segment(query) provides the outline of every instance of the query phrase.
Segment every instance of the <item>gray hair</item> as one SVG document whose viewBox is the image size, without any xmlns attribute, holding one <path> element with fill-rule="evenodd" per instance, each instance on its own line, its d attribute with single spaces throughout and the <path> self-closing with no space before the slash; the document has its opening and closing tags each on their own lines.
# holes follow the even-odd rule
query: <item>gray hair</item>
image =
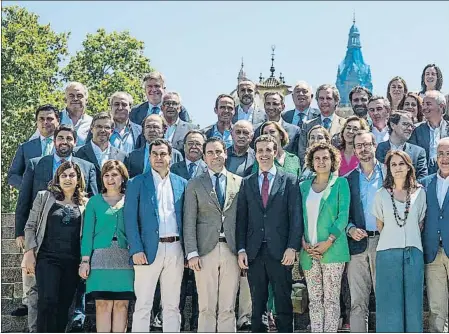
<svg viewBox="0 0 449 334">
<path fill-rule="evenodd" d="M 391 113 L 391 106 L 390 101 L 386 98 L 382 96 L 375 95 L 370 98 L 367 105 L 374 101 L 381 100 L 383 101 L 385 109 L 387 109 L 388 112 Z"/>
<path fill-rule="evenodd" d="M 439 91 L 435 90 L 425 91 L 425 97 L 427 97 L 434 98 L 436 101 L 438 105 L 444 105 L 445 108 L 446 106 L 446 101 L 445 96 Z"/>
<path fill-rule="evenodd" d="M 331 89 L 332 91 L 333 98 L 339 105 L 340 99 L 340 95 L 339 91 L 335 85 L 331 84 L 323 84 L 318 87 L 315 96 L 315 98 L 318 102 L 319 96 L 319 92 L 323 90 Z"/>
<path fill-rule="evenodd" d="M 172 91 L 173 92 L 169 92 L 165 93 L 163 97 L 162 96 L 162 101 L 164 101 L 169 98 L 172 97 L 177 97 L 179 101 L 180 105 L 181 103 L 181 97 L 179 93 Z"/>
<path fill-rule="evenodd" d="M 133 103 L 134 103 L 133 98 L 129 93 L 120 91 L 117 91 L 110 96 L 109 101 L 110 106 L 112 107 L 112 105 L 114 98 L 123 97 L 125 97 L 127 100 L 130 106 L 132 107 Z"/>
<path fill-rule="evenodd" d="M 300 86 L 304 86 L 308 87 L 308 89 L 312 92 L 313 87 L 308 83 L 306 81 L 300 80 L 302 81 L 298 81 L 295 85 L 293 89 L 294 90 Z"/>
<path fill-rule="evenodd" d="M 248 128 L 253 134 L 254 130 L 252 123 L 246 120 L 241 120 L 237 121 L 233 126 L 233 130 L 236 126 L 244 126 Z"/>
<path fill-rule="evenodd" d="M 81 87 L 84 91 L 84 93 L 87 100 L 88 96 L 88 91 L 87 87 L 83 84 L 79 82 L 73 81 L 71 82 L 69 82 L 65 89 L 65 93 L 68 91 L 66 90 L 72 89 L 76 87 Z"/>
</svg>

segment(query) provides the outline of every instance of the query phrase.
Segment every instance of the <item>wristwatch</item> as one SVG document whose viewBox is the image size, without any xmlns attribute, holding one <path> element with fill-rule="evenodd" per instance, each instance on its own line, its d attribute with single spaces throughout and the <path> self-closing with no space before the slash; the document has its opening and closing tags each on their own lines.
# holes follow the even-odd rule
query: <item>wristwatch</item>
<svg viewBox="0 0 449 334">
<path fill-rule="evenodd" d="M 330 240 L 332 244 L 335 242 L 336 238 L 334 236 L 330 235 L 328 238 L 329 242 Z"/>
</svg>

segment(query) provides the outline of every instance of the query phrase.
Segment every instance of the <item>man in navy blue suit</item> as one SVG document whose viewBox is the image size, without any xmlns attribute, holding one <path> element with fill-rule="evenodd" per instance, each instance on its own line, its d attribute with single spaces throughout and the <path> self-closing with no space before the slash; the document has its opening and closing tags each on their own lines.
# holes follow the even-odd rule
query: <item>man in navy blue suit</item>
<svg viewBox="0 0 449 334">
<path fill-rule="evenodd" d="M 163 315 L 163 332 L 179 332 L 181 321 L 179 309 L 181 282 L 184 268 L 184 254 L 182 244 L 182 228 L 184 193 L 187 181 L 179 176 L 170 172 L 170 163 L 172 148 L 169 142 L 163 139 L 156 139 L 149 144 L 151 167 L 150 171 L 132 178 L 128 183 L 126 192 L 125 213 L 125 228 L 129 244 L 129 252 L 135 271 L 135 293 L 137 298 L 133 317 L 132 332 L 149 332 L 150 318 L 157 283 L 160 279 Z"/>
<path fill-rule="evenodd" d="M 424 255 L 427 292 L 430 313 L 429 322 L 430 332 L 443 332 L 445 322 L 448 317 L 448 302 L 449 296 L 448 292 L 449 266 L 449 155 L 449 138 L 443 138 L 438 142 L 437 151 L 437 162 L 438 169 L 437 173 L 428 176 L 421 181 L 422 185 L 426 188 L 427 210 L 422 237 Z"/>
</svg>

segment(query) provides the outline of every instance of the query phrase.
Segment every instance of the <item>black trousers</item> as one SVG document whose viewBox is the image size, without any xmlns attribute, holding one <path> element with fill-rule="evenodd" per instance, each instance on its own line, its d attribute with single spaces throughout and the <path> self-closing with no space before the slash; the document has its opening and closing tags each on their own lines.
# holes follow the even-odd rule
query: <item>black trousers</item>
<svg viewBox="0 0 449 334">
<path fill-rule="evenodd" d="M 182 319 L 181 324 L 183 329 L 185 324 L 184 310 L 187 296 L 190 295 L 192 296 L 192 309 L 190 321 L 190 331 L 197 328 L 198 322 L 199 311 L 198 306 L 198 297 L 195 279 L 194 271 L 188 268 L 184 268 L 183 277 L 181 285 L 180 300 L 180 305 L 179 307 Z"/>
<path fill-rule="evenodd" d="M 68 312 L 72 302 L 79 279 L 78 272 L 79 260 L 72 260 L 60 259 L 40 253 L 36 262 L 36 280 L 38 292 L 37 332 L 46 333 L 65 332 L 68 320 Z"/>
<path fill-rule="evenodd" d="M 277 318 L 276 323 L 279 333 L 284 333 L 293 332 L 293 308 L 291 299 L 292 285 L 292 266 L 286 266 L 282 265 L 280 260 L 273 259 L 268 252 L 266 243 L 263 243 L 256 258 L 249 263 L 248 275 L 252 304 L 252 309 L 251 328 L 252 332 L 266 332 L 266 327 L 262 322 L 262 316 L 266 310 L 266 306 L 268 298 L 268 284 L 271 283 L 274 291 L 274 301 L 276 306 Z"/>
</svg>

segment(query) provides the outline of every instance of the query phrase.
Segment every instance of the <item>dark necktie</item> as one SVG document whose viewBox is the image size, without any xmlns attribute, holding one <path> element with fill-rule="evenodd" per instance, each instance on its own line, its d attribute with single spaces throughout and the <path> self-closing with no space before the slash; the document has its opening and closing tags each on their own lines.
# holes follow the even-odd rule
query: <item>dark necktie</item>
<svg viewBox="0 0 449 334">
<path fill-rule="evenodd" d="M 324 118 L 323 121 L 323 125 L 326 130 L 329 130 L 331 125 L 331 120 L 328 118 Z"/>
<path fill-rule="evenodd" d="M 151 112 L 151 114 L 159 114 L 159 107 L 152 107 Z"/>
<path fill-rule="evenodd" d="M 196 164 L 195 163 L 191 163 L 190 162 L 188 171 L 189 175 L 189 178 L 192 178 L 195 173 L 196 168 Z"/>
<path fill-rule="evenodd" d="M 262 173 L 264 177 L 262 184 L 261 194 L 262 196 L 262 201 L 265 209 L 268 201 L 269 193 L 269 185 L 268 172 L 262 172 Z"/>
<path fill-rule="evenodd" d="M 225 200 L 223 192 L 220 186 L 220 176 L 223 174 L 219 173 L 215 173 L 214 175 L 216 178 L 215 186 L 215 190 L 217 197 L 219 203 L 222 210 L 223 210 Z"/>
<path fill-rule="evenodd" d="M 299 113 L 299 117 L 298 121 L 297 126 L 302 127 L 305 117 L 305 114 L 303 113 Z"/>
</svg>

